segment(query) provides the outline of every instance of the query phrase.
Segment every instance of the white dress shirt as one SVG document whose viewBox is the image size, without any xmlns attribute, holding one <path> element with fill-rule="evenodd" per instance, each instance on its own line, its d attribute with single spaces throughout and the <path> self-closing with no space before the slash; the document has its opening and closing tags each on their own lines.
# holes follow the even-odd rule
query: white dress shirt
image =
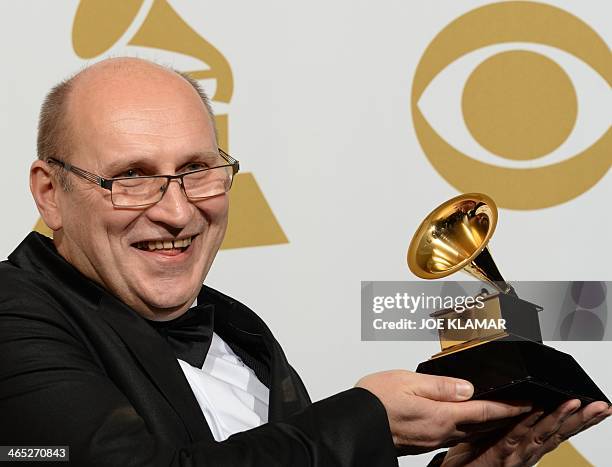
<svg viewBox="0 0 612 467">
<path fill-rule="evenodd" d="M 235 433 L 245 431 L 258 426 L 268 421 L 269 390 L 257 377 L 251 368 L 247 366 L 217 334 L 213 333 L 211 345 L 202 368 L 197 368 L 179 359 L 178 361 L 206 419 L 216 441 L 222 441 Z"/>
</svg>

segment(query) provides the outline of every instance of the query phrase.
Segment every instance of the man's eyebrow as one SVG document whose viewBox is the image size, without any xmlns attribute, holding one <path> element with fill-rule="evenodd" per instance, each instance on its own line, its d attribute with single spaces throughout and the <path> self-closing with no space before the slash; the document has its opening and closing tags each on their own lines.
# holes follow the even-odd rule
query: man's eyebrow
<svg viewBox="0 0 612 467">
<path fill-rule="evenodd" d="M 108 178 L 115 176 L 116 173 L 134 167 L 155 171 L 156 160 L 146 156 L 135 156 L 133 157 L 128 157 L 111 162 L 105 166 L 104 171 L 105 177 Z M 196 151 L 198 152 L 190 153 L 180 158 L 176 168 L 195 160 L 212 160 L 219 159 L 220 157 L 219 153 L 214 151 Z"/>
<path fill-rule="evenodd" d="M 218 152 L 210 151 L 204 151 L 192 153 L 188 155 L 183 158 L 181 158 L 181 162 L 177 164 L 177 168 L 190 163 L 195 162 L 211 162 L 218 161 L 222 159 Z"/>
<path fill-rule="evenodd" d="M 146 158 L 140 157 L 130 157 L 121 159 L 108 163 L 104 168 L 103 174 L 108 177 L 113 177 L 116 173 L 127 169 L 133 167 L 137 167 L 146 168 L 151 165 Z"/>
<path fill-rule="evenodd" d="M 213 151 L 202 151 L 200 152 L 196 152 L 191 154 L 184 159 L 188 161 L 197 158 L 219 158 L 220 156 L 219 152 Z"/>
</svg>

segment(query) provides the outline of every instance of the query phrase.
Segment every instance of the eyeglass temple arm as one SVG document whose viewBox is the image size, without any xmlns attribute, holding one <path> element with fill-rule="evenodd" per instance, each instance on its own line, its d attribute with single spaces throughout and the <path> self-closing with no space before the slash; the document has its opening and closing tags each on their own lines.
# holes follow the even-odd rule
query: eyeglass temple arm
<svg viewBox="0 0 612 467">
<path fill-rule="evenodd" d="M 112 180 L 108 180 L 74 166 L 68 163 L 51 158 L 48 160 L 53 163 L 57 163 L 61 165 L 66 170 L 74 173 L 82 178 L 94 183 L 106 189 L 111 189 Z"/>
<path fill-rule="evenodd" d="M 73 166 L 69 164 L 66 164 L 66 169 L 76 174 L 81 177 L 94 183 L 99 185 L 104 188 L 110 189 L 110 185 L 107 180 L 103 178 L 96 175 Z"/>
<path fill-rule="evenodd" d="M 234 175 L 239 172 L 240 167 L 239 162 L 239 161 L 235 159 L 220 148 L 219 147 L 219 152 L 223 158 L 225 158 L 232 167 Z"/>
</svg>

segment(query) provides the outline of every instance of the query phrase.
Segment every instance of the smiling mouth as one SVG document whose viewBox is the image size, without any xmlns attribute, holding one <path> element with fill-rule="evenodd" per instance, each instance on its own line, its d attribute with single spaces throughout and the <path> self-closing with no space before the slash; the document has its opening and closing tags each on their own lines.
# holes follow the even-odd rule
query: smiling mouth
<svg viewBox="0 0 612 467">
<path fill-rule="evenodd" d="M 158 240 L 142 241 L 134 243 L 132 246 L 138 249 L 145 251 L 167 251 L 176 250 L 185 251 L 191 244 L 197 235 L 196 235 L 181 239 L 169 240 Z"/>
</svg>

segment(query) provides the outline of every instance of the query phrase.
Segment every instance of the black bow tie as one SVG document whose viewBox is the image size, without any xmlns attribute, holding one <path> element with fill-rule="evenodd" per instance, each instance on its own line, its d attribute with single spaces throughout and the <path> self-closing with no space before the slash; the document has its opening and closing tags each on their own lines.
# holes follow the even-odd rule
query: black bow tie
<svg viewBox="0 0 612 467">
<path fill-rule="evenodd" d="M 177 358 L 184 361 L 197 368 L 202 368 L 207 353 L 212 339 L 213 329 L 214 309 L 214 305 L 209 304 L 193 307 L 188 310 L 182 315 L 174 320 L 162 322 L 154 321 L 148 321 L 158 332 L 162 336 L 166 339 L 173 349 Z"/>
</svg>

